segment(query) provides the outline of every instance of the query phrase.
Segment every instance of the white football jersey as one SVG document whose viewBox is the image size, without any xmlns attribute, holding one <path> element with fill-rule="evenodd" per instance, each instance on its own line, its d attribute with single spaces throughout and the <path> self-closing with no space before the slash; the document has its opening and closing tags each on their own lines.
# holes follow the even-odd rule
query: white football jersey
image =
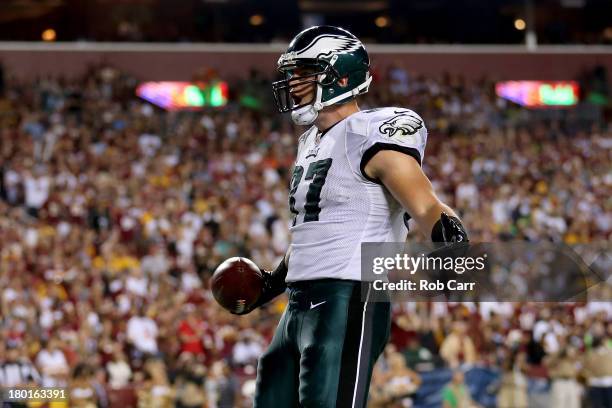
<svg viewBox="0 0 612 408">
<path fill-rule="evenodd" d="M 421 117 L 409 109 L 390 107 L 357 112 L 339 122 L 322 135 L 314 126 L 300 137 L 297 156 L 290 183 L 289 204 L 293 219 L 291 230 L 292 239 L 287 278 L 288 282 L 327 278 L 361 280 L 361 242 L 401 242 L 406 239 L 407 229 L 403 221 L 404 209 L 380 183 L 367 177 L 364 173 L 364 168 L 368 161 L 378 151 L 387 149 L 403 152 L 422 162 L 427 138 L 427 130 Z"/>
</svg>

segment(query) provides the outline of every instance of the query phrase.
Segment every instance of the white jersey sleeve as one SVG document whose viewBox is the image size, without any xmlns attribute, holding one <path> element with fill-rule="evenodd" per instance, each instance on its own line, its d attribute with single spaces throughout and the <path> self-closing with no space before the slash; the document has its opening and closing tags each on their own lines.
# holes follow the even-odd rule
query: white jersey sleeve
<svg viewBox="0 0 612 408">
<path fill-rule="evenodd" d="M 392 150 L 404 153 L 414 158 L 421 166 L 424 155 L 427 138 L 427 130 L 421 117 L 413 111 L 405 108 L 390 107 L 365 111 L 365 120 L 361 122 L 360 129 L 356 130 L 363 135 L 357 147 L 358 153 L 355 158 L 359 160 L 358 167 L 362 176 L 370 181 L 377 182 L 366 175 L 364 169 L 371 158 L 381 150 Z"/>
</svg>

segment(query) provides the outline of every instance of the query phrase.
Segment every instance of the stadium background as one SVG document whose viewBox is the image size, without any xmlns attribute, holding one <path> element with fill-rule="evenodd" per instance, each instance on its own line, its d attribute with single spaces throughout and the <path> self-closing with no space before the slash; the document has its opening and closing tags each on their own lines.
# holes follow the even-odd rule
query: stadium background
<svg viewBox="0 0 612 408">
<path fill-rule="evenodd" d="M 298 129 L 272 109 L 270 86 L 277 57 L 299 28 L 317 23 L 341 24 L 365 40 L 372 59 L 374 83 L 361 108 L 394 105 L 412 108 L 425 119 L 430 133 L 424 168 L 442 198 L 459 211 L 475 241 L 546 240 L 569 243 L 609 243 L 612 231 L 612 144 L 609 73 L 612 68 L 611 29 L 607 2 L 586 0 L 458 2 L 343 1 L 185 1 L 179 6 L 163 0 L 8 2 L 0 6 L 0 230 L 0 387 L 29 383 L 70 387 L 71 406 L 249 407 L 257 358 L 267 344 L 284 305 L 285 298 L 242 319 L 229 315 L 217 306 L 206 289 L 213 269 L 228 256 L 244 255 L 268 269 L 276 264 L 288 245 L 287 183 Z M 569 407 L 577 393 L 587 408 L 612 387 L 601 386 L 593 396 L 593 379 L 612 378 L 612 302 L 538 303 L 527 302 L 478 304 L 412 303 L 394 305 L 393 339 L 376 369 L 372 385 L 371 407 L 437 407 L 464 383 L 480 406 L 521 407 Z M 225 81 L 229 100 L 223 107 L 167 111 L 136 96 L 136 88 L 145 81 L 195 82 L 202 90 Z M 563 108 L 529 109 L 495 95 L 495 82 L 506 80 L 576 80 L 580 87 L 578 104 Z M 448 387 L 454 372 L 457 385 Z"/>
</svg>

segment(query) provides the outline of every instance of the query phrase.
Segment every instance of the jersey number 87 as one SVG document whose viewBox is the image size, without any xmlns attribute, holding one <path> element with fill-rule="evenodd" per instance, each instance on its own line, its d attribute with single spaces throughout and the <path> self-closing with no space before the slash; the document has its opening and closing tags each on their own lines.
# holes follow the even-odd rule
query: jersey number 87
<svg viewBox="0 0 612 408">
<path fill-rule="evenodd" d="M 332 159 L 328 158 L 312 162 L 309 166 L 304 180 L 312 180 L 308 188 L 304 208 L 304 222 L 318 221 L 321 209 L 319 205 L 321 197 L 321 191 L 326 180 L 327 175 L 332 163 Z M 301 181 L 304 171 L 304 167 L 300 166 L 296 166 L 293 171 L 291 182 L 291 187 L 289 195 L 289 202 L 290 212 L 295 214 L 292 225 L 295 226 L 299 212 L 295 207 L 295 194 Z"/>
</svg>

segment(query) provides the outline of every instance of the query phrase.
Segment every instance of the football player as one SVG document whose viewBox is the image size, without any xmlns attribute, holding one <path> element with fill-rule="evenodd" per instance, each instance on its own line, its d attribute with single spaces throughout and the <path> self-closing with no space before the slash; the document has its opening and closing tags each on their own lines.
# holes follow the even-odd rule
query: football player
<svg viewBox="0 0 612 408">
<path fill-rule="evenodd" d="M 369 57 L 363 44 L 347 30 L 330 26 L 316 26 L 303 31 L 296 36 L 278 62 L 278 69 L 284 79 L 273 83 L 273 91 L 279 112 L 290 112 L 295 124 L 311 127 L 299 137 L 298 150 L 290 184 L 289 209 L 293 215 L 291 249 L 274 272 L 265 273 L 265 285 L 256 307 L 265 303 L 289 288 L 289 302 L 269 347 L 259 361 L 255 402 L 255 408 L 298 407 L 365 407 L 373 365 L 388 341 L 390 329 L 390 303 L 370 301 L 371 285 L 361 281 L 361 242 L 404 242 L 407 236 L 406 211 L 416 222 L 422 231 L 429 231 L 433 242 L 468 242 L 467 234 L 456 214 L 436 197 L 430 182 L 421 169 L 427 138 L 426 126 L 419 114 L 403 107 L 389 107 L 360 111 L 357 97 L 367 92 L 371 82 Z M 368 287 L 362 297 L 362 283 Z"/>
</svg>

